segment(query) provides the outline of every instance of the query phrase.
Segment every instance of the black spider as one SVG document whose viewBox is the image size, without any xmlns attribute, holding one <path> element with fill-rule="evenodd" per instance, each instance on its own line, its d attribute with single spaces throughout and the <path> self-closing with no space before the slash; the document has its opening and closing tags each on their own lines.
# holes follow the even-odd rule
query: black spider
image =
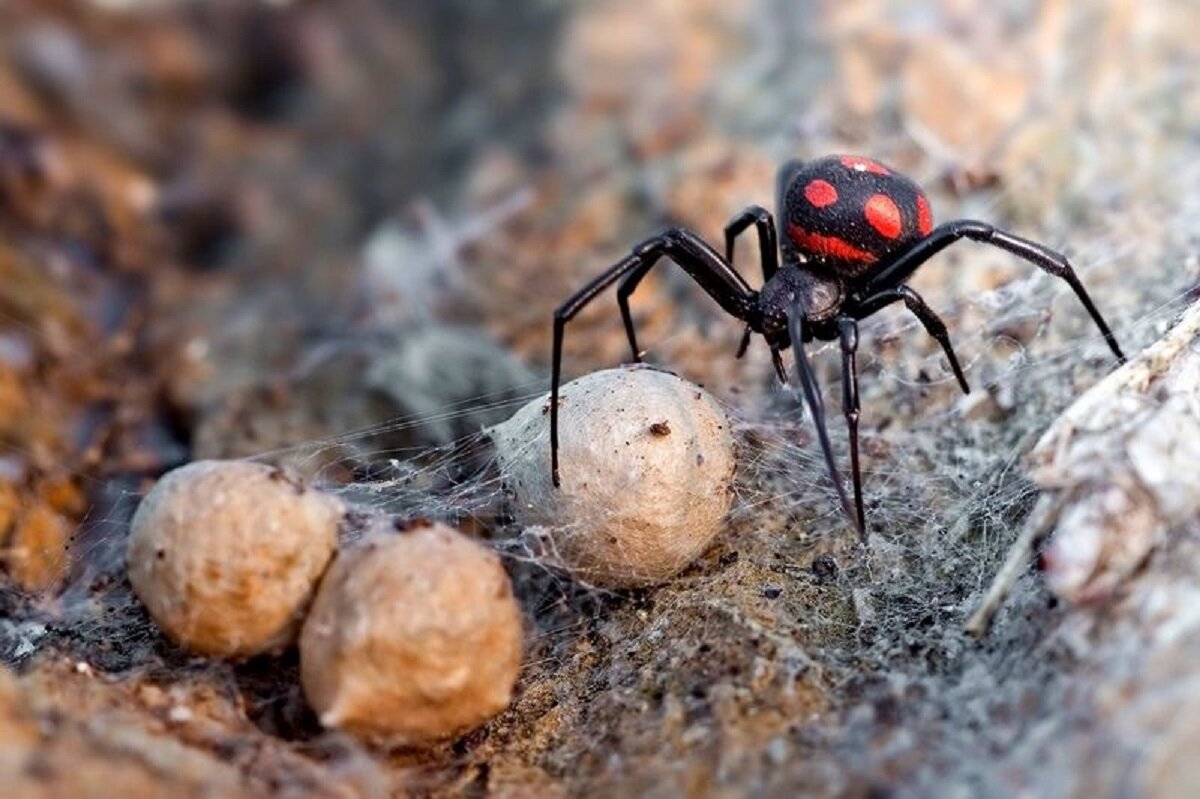
<svg viewBox="0 0 1200 799">
<path fill-rule="evenodd" d="M 941 346 L 964 393 L 970 391 L 943 322 L 905 282 L 926 261 L 953 242 L 965 238 L 997 246 L 1068 282 L 1121 362 L 1125 359 L 1118 343 L 1064 255 L 978 220 L 955 220 L 934 228 L 928 199 L 913 181 L 872 159 L 855 156 L 830 156 L 809 162 L 791 161 L 778 172 L 777 208 L 785 215 L 785 235 L 779 243 L 773 216 L 761 206 L 749 206 L 725 227 L 725 257 L 688 229 L 672 228 L 637 245 L 631 254 L 586 285 L 555 312 L 550 420 L 553 481 L 558 486 L 558 404 L 563 336 L 566 323 L 605 289 L 623 277 L 616 295 L 635 362 L 641 360 L 628 301 L 640 281 L 664 255 L 680 266 L 730 314 L 747 324 L 737 357 L 744 355 L 752 333 L 765 337 L 780 379 L 787 381 L 780 350 L 815 339 L 840 341 L 843 359 L 843 405 L 849 436 L 855 505 L 851 506 L 832 455 L 820 392 L 802 345 L 794 348 L 796 368 L 803 395 L 812 415 L 827 468 L 848 518 L 862 536 L 865 531 L 858 444 L 859 407 L 856 366 L 857 322 L 894 302 L 903 301 Z M 735 238 L 753 225 L 759 238 L 764 286 L 755 292 L 731 265 Z"/>
</svg>

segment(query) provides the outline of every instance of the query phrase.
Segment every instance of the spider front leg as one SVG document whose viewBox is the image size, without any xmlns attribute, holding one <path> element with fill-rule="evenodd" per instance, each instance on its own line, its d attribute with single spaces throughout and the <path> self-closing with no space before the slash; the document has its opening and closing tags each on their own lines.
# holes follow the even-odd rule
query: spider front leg
<svg viewBox="0 0 1200 799">
<path fill-rule="evenodd" d="M 771 213 L 761 206 L 753 205 L 747 207 L 727 224 L 724 231 L 725 241 L 725 260 L 733 265 L 736 239 L 752 225 L 756 228 L 759 245 L 761 266 L 764 285 L 773 278 L 778 268 L 778 248 L 776 227 Z M 747 324 L 736 354 L 738 360 L 744 356 L 748 348 L 753 331 Z"/>
<path fill-rule="evenodd" d="M 952 345 L 946 325 L 915 290 L 905 284 L 896 288 L 883 290 L 865 299 L 854 308 L 854 318 L 861 320 L 896 301 L 903 300 L 906 306 L 922 324 L 928 334 L 939 343 L 964 394 L 970 394 L 970 388 Z"/>
<path fill-rule="evenodd" d="M 858 330 L 856 320 L 844 316 L 837 319 L 842 357 L 843 410 L 848 429 L 855 507 L 860 533 L 866 529 L 860 466 L 858 425 L 860 412 L 856 358 L 858 343 Z"/>
<path fill-rule="evenodd" d="M 759 205 L 750 205 L 731 220 L 724 229 L 725 247 L 725 260 L 732 265 L 736 239 L 752 225 L 756 228 L 760 252 L 760 260 L 764 283 L 770 281 L 778 269 L 778 250 L 777 235 L 773 217 L 769 211 Z"/>
<path fill-rule="evenodd" d="M 847 518 L 856 529 L 862 541 L 866 541 L 865 529 L 851 505 L 835 463 L 825 420 L 825 411 L 818 384 L 804 349 L 804 330 L 805 310 L 802 298 L 796 297 L 789 308 L 788 328 L 801 389 L 814 424 L 829 476 L 838 495 Z"/>
<path fill-rule="evenodd" d="M 1035 242 L 1020 237 L 981 221 L 971 220 L 957 220 L 941 225 L 869 280 L 856 295 L 861 300 L 883 290 L 897 287 L 934 255 L 956 241 L 965 238 L 1000 248 L 1067 282 L 1100 331 L 1119 362 L 1124 363 L 1126 359 L 1114 335 L 1091 299 L 1066 257 Z"/>
<path fill-rule="evenodd" d="M 631 319 L 628 313 L 626 285 L 639 281 L 664 256 L 670 258 L 694 279 L 730 315 L 744 321 L 756 306 L 757 294 L 720 255 L 695 234 L 683 229 L 675 228 L 642 242 L 626 257 L 587 284 L 555 311 L 553 327 L 552 384 L 550 404 L 551 471 L 554 486 L 560 486 L 558 462 L 558 411 L 562 353 L 566 324 L 603 291 L 621 278 L 626 277 L 619 290 L 619 299 L 631 344 L 637 354 Z"/>
<path fill-rule="evenodd" d="M 659 256 L 655 255 L 646 259 L 645 263 L 630 271 L 618 287 L 617 294 L 618 304 L 631 350 L 633 362 L 642 362 L 643 353 L 638 346 L 635 327 L 629 303 L 629 299 L 640 283 L 653 267 Z M 676 228 L 644 243 L 639 247 L 647 247 L 662 238 L 670 236 L 678 240 L 679 246 L 690 250 L 704 261 L 720 261 L 720 257 L 696 234 L 681 228 Z M 728 255 L 720 265 L 720 269 L 731 273 L 740 290 L 751 292 L 749 286 L 733 267 Z M 771 230 L 771 241 L 774 242 L 773 224 Z M 752 207 L 743 213 L 744 215 L 757 207 Z M 761 228 L 759 233 L 761 244 L 763 234 Z M 764 270 L 768 266 L 764 260 Z M 775 252 L 773 243 L 771 253 Z M 770 222 L 770 214 L 766 216 Z"/>
</svg>

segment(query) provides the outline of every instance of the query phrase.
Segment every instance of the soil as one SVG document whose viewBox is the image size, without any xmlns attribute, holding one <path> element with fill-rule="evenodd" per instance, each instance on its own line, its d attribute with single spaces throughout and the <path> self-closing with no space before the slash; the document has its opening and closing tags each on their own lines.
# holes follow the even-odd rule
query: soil
<svg viewBox="0 0 1200 799">
<path fill-rule="evenodd" d="M 14 796 L 660 796 L 1187 795 L 1198 779 L 1186 756 L 1200 736 L 1195 718 L 1197 519 L 1172 517 L 1153 547 L 1106 595 L 1077 605 L 1051 592 L 1036 569 L 1024 569 L 986 638 L 963 629 L 1039 497 L 1025 457 L 1062 410 L 1113 368 L 1107 348 L 1065 286 L 992 248 L 954 247 L 913 281 L 949 324 L 975 391 L 962 398 L 937 345 L 898 309 L 865 324 L 860 361 L 870 546 L 846 529 L 798 402 L 777 384 L 762 342 L 735 360 L 741 329 L 676 269 L 659 267 L 632 302 L 647 357 L 713 392 L 736 420 L 739 462 L 734 511 L 714 544 L 683 574 L 657 589 L 604 592 L 547 569 L 503 506 L 480 432 L 546 388 L 552 310 L 575 290 L 661 227 L 684 224 L 718 245 L 724 224 L 749 203 L 772 205 L 776 164 L 829 152 L 865 152 L 913 176 L 928 188 L 937 218 L 982 217 L 1066 251 L 1130 354 L 1161 337 L 1197 290 L 1200 8 L 1169 0 L 1072 5 L 1062 0 L 825 3 L 776 0 L 608 0 L 587 4 L 312 2 L 0 2 L 0 723 L 0 780 Z M 502 551 L 526 618 L 526 659 L 512 706 L 478 731 L 435 746 L 390 750 L 322 729 L 300 694 L 296 652 L 232 663 L 188 656 L 157 631 L 130 591 L 123 560 L 129 518 L 139 498 L 164 471 L 198 458 L 249 457 L 290 466 L 368 511 L 443 518 Z M 565 370 L 572 377 L 629 359 L 615 301 L 599 300 L 568 328 Z M 814 349 L 831 416 L 839 417 L 836 351 Z M 755 244 L 738 243 L 737 267 L 758 285 Z M 836 417 L 830 428 L 845 461 L 844 428 Z"/>
</svg>

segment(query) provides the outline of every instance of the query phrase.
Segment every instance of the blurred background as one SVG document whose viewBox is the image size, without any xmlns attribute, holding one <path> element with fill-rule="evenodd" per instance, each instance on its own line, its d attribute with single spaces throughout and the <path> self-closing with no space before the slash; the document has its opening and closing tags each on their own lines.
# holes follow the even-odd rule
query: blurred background
<svg viewBox="0 0 1200 799">
<path fill-rule="evenodd" d="M 532 595 L 533 654 L 517 705 L 487 732 L 436 752 L 386 757 L 317 735 L 296 696 L 263 676 L 295 664 L 200 669 L 173 655 L 120 596 L 124 519 L 151 478 L 194 458 L 254 456 L 287 462 L 348 490 L 372 483 L 376 462 L 444 451 L 547 388 L 551 311 L 577 288 L 664 225 L 686 225 L 716 243 L 727 220 L 749 203 L 772 204 L 778 163 L 835 152 L 867 153 L 925 184 L 937 219 L 981 217 L 1066 252 L 1130 352 L 1155 339 L 1200 278 L 1200 6 L 1188 0 L 860 0 L 417 1 L 7 0 L 0 2 L 0 531 L 4 577 L 0 733 L 27 742 L 49 708 L 64 721 L 36 745 L 48 769 L 25 773 L 29 795 L 72 795 L 69 780 L 92 772 L 136 795 L 393 795 L 735 794 L 924 795 L 952 789 L 998 795 L 1051 788 L 1072 795 L 1172 795 L 1182 766 L 1145 741 L 1145 720 L 1096 699 L 1116 684 L 1069 669 L 1082 656 L 1052 635 L 1044 591 L 1028 586 L 1024 621 L 986 651 L 966 650 L 945 610 L 970 605 L 1029 509 L 1031 489 L 1011 473 L 1030 436 L 1110 367 L 1106 347 L 1063 286 L 1000 253 L 964 244 L 945 253 L 914 281 L 949 323 L 977 393 L 963 401 L 937 348 L 899 311 L 872 320 L 862 350 L 868 494 L 897 551 L 928 561 L 956 517 L 973 520 L 951 543 L 955 577 L 903 562 L 895 591 L 864 611 L 880 571 L 848 577 L 834 589 L 795 576 L 832 551 L 838 520 L 794 402 L 774 382 L 764 347 L 733 359 L 741 331 L 681 273 L 658 269 L 633 302 L 648 358 L 712 389 L 753 439 L 732 534 L 681 587 L 631 599 Z M 568 332 L 566 371 L 572 377 L 628 358 L 615 302 L 600 300 Z M 763 589 L 800 580 L 783 606 L 764 601 Z M 756 246 L 747 240 L 736 260 L 756 284 Z M 817 352 L 826 385 L 836 390 L 836 358 Z M 1042 658 L 1041 668 L 1019 673 L 1017 657 Z"/>
</svg>

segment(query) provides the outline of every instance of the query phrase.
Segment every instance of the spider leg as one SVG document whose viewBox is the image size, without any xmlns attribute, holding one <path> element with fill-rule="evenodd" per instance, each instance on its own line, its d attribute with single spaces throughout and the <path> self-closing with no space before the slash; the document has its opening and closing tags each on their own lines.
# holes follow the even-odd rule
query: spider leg
<svg viewBox="0 0 1200 799">
<path fill-rule="evenodd" d="M 698 259 L 709 264 L 708 270 L 716 269 L 726 275 L 726 279 L 740 292 L 752 292 L 748 284 L 734 269 L 728 259 L 722 261 L 717 253 L 696 234 L 681 228 L 674 228 L 643 243 L 633 250 L 635 255 L 644 248 L 643 263 L 631 270 L 618 287 L 617 300 L 634 362 L 641 362 L 643 354 L 637 344 L 635 327 L 629 305 L 629 298 L 663 253 L 673 257 L 677 254 L 684 258 Z M 692 269 L 684 266 L 685 270 L 699 281 Z M 740 319 L 745 316 L 735 313 Z"/>
<path fill-rule="evenodd" d="M 903 300 L 906 306 L 922 324 L 928 334 L 940 344 L 950 364 L 952 370 L 964 394 L 970 394 L 970 388 L 951 343 L 946 325 L 917 292 L 907 285 L 901 285 L 895 288 L 882 290 L 876 294 L 866 298 L 854 309 L 854 318 L 861 320 L 895 301 Z"/>
<path fill-rule="evenodd" d="M 778 252 L 777 235 L 773 217 L 769 211 L 759 205 L 752 205 L 743 210 L 727 224 L 724 231 L 725 241 L 725 260 L 733 265 L 736 238 L 753 225 L 757 231 L 764 284 L 771 280 L 778 268 Z M 752 332 L 751 326 L 747 325 L 736 355 L 739 360 L 744 356 L 750 343 Z"/>
<path fill-rule="evenodd" d="M 753 332 L 753 328 L 750 324 L 746 324 L 743 335 L 735 356 L 737 359 L 741 359 L 747 351 L 750 343 Z"/>
<path fill-rule="evenodd" d="M 838 495 L 847 518 L 858 532 L 862 540 L 866 541 L 866 533 L 851 505 L 834 460 L 825 420 L 824 406 L 816 379 L 804 348 L 804 310 L 802 297 L 795 297 L 789 310 L 788 326 L 800 385 L 814 423 L 828 472 Z"/>
<path fill-rule="evenodd" d="M 637 364 L 643 361 L 643 351 L 638 347 L 635 326 L 629 304 L 629 298 L 653 265 L 653 260 L 648 264 L 643 264 L 628 274 L 618 287 L 617 294 L 617 299 L 624 327 L 631 350 L 631 360 Z"/>
<path fill-rule="evenodd" d="M 732 265 L 736 238 L 753 225 L 756 230 L 759 244 L 761 265 L 764 283 L 769 281 L 778 269 L 778 252 L 777 235 L 773 217 L 769 211 L 759 205 L 750 205 L 731 220 L 724 229 L 726 261 Z"/>
<path fill-rule="evenodd" d="M 860 466 L 858 425 L 860 413 L 856 356 L 858 341 L 857 321 L 851 317 L 842 316 L 837 319 L 841 349 L 843 358 L 842 369 L 843 411 L 848 427 L 855 509 L 860 531 L 865 530 L 865 517 Z"/>
<path fill-rule="evenodd" d="M 642 242 L 630 254 L 592 280 L 560 306 L 554 313 L 550 416 L 551 464 L 553 484 L 559 487 L 558 452 L 558 410 L 563 342 L 566 324 L 603 291 L 627 275 L 626 283 L 635 275 L 644 275 L 662 256 L 667 256 L 682 268 L 729 314 L 739 319 L 745 319 L 755 306 L 757 295 L 737 272 L 714 250 L 695 234 L 683 229 L 675 228 Z M 632 325 L 626 313 L 627 331 L 632 339 Z M 627 304 L 623 302 L 622 310 L 627 313 Z"/>
<path fill-rule="evenodd" d="M 868 297 L 882 290 L 897 287 L 930 258 L 954 242 L 964 238 L 998 247 L 1067 282 L 1091 317 L 1119 362 L 1125 362 L 1125 356 L 1109 327 L 1091 299 L 1066 257 L 1035 242 L 1017 236 L 987 223 L 974 220 L 957 220 L 941 225 L 868 280 L 864 287 L 855 293 L 859 297 Z"/>
<path fill-rule="evenodd" d="M 784 365 L 782 356 L 778 348 L 772 347 L 771 354 L 774 368 L 781 383 L 786 386 L 788 382 L 788 376 Z"/>
</svg>

